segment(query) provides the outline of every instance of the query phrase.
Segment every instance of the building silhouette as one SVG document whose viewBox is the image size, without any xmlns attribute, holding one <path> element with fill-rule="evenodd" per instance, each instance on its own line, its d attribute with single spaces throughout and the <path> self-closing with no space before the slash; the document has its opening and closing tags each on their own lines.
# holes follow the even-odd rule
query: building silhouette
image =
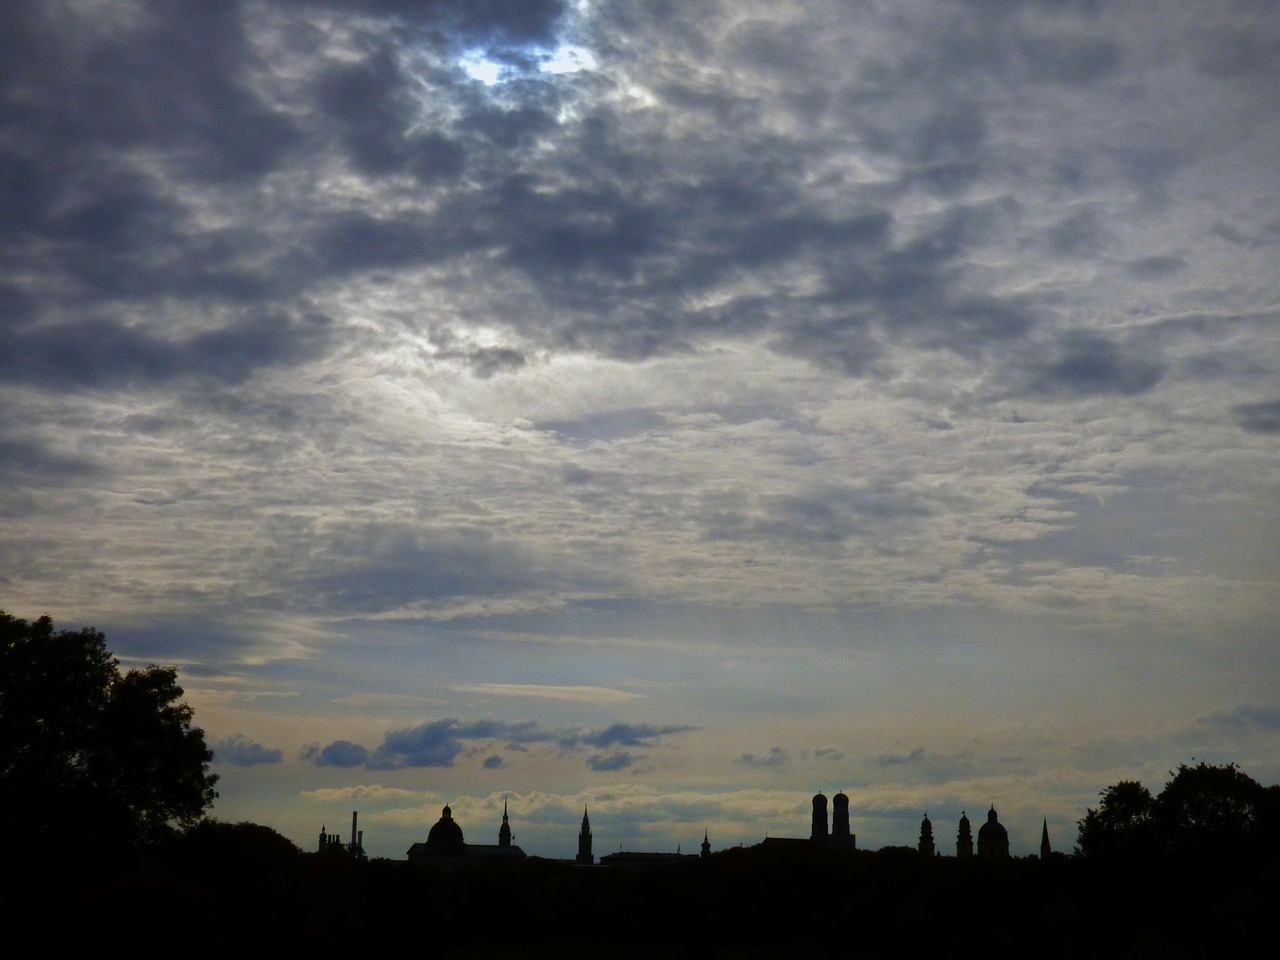
<svg viewBox="0 0 1280 960">
<path fill-rule="evenodd" d="M 502 822 L 499 831 L 499 847 L 508 848 L 512 847 L 512 842 L 513 836 L 509 825 L 507 805 L 506 799 L 504 797 L 504 804 Z"/>
<path fill-rule="evenodd" d="M 466 843 L 461 826 L 453 819 L 451 807 L 444 806 L 439 820 L 431 827 L 425 842 L 414 843 L 407 853 L 410 862 L 458 865 L 519 861 L 527 858 L 523 850 L 515 845 L 509 817 L 508 800 L 504 799 L 496 845 Z M 810 835 L 807 839 L 767 837 L 754 849 L 789 856 L 810 856 L 817 851 L 835 853 L 856 850 L 856 838 L 850 826 L 849 798 L 841 791 L 832 798 L 830 823 L 826 796 L 820 792 L 812 797 Z M 710 832 L 705 831 L 699 854 L 621 851 L 594 857 L 593 837 L 588 808 L 584 806 L 574 864 L 625 867 L 655 866 L 711 857 Z M 993 804 L 976 838 L 976 857 L 985 860 L 1002 860 L 1010 858 L 1008 831 L 999 821 Z M 337 834 L 320 833 L 320 850 L 353 850 L 363 856 L 362 833 L 357 830 L 357 815 L 353 812 L 351 845 L 344 845 Z M 975 842 L 967 813 L 962 811 L 958 826 L 955 856 L 963 860 L 975 856 Z M 927 813 L 921 819 L 917 851 L 922 858 L 938 857 L 932 823 Z M 1051 851 L 1046 818 L 1042 820 L 1041 859 L 1047 859 Z"/>
<path fill-rule="evenodd" d="M 447 805 L 443 807 L 441 817 L 430 830 L 426 842 L 414 843 L 406 853 L 410 862 L 450 865 L 477 865 L 485 863 L 511 862 L 525 859 L 526 855 L 520 847 L 513 844 L 507 811 L 507 804 L 504 799 L 503 819 L 498 835 L 498 845 L 466 844 L 461 826 L 452 818 L 451 808 Z"/>
<path fill-rule="evenodd" d="M 997 814 L 993 805 L 989 810 L 987 821 L 979 830 L 977 844 L 977 850 L 979 858 L 988 860 L 1005 859 L 1009 858 L 1009 843 L 1007 829 L 998 822 Z"/>
<path fill-rule="evenodd" d="M 584 805 L 584 814 L 578 838 L 578 851 L 575 862 L 584 865 L 590 865 L 594 863 L 594 857 L 592 853 L 592 837 L 587 809 Z"/>
<path fill-rule="evenodd" d="M 854 836 L 850 829 L 849 806 L 849 798 L 841 791 L 834 796 L 833 803 L 832 830 L 829 845 L 832 850 L 845 851 L 854 849 Z"/>
<path fill-rule="evenodd" d="M 826 796 L 820 792 L 811 799 L 811 826 L 810 837 L 806 840 L 797 838 L 767 837 L 758 845 L 761 849 L 780 852 L 785 849 L 818 849 L 826 851 L 851 851 L 856 849 L 856 836 L 850 829 L 848 797 L 841 791 L 833 799 L 830 829 L 828 822 L 828 804 Z"/>
<path fill-rule="evenodd" d="M 820 792 L 812 798 L 812 816 L 811 839 L 814 843 L 825 846 L 828 842 L 828 829 L 827 798 Z"/>
<path fill-rule="evenodd" d="M 1040 847 L 1040 857 L 1042 861 L 1047 861 L 1051 853 L 1051 849 L 1047 827 L 1047 818 L 1044 818 L 1042 830 L 1042 835 Z"/>
<path fill-rule="evenodd" d="M 957 858 L 967 858 L 973 856 L 973 841 L 970 822 L 964 810 L 959 822 L 957 840 L 956 854 Z"/>
<path fill-rule="evenodd" d="M 318 849 L 320 853 L 335 852 L 345 852 L 358 857 L 364 858 L 363 843 L 363 831 L 357 829 L 358 811 L 352 811 L 352 817 L 351 838 L 349 844 L 344 845 L 339 834 L 335 833 L 327 833 L 323 824 L 319 837 Z"/>
<path fill-rule="evenodd" d="M 926 812 L 921 824 L 918 846 L 918 850 L 921 855 L 927 857 L 933 857 L 935 853 L 932 825 Z"/>
</svg>

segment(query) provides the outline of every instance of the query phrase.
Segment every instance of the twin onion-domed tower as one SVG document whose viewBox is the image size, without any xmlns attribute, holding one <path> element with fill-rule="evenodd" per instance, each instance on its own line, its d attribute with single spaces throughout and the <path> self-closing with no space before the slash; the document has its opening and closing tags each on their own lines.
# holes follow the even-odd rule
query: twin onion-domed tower
<svg viewBox="0 0 1280 960">
<path fill-rule="evenodd" d="M 851 832 L 849 814 L 849 799 L 843 792 L 837 793 L 832 800 L 832 813 L 829 834 L 827 798 L 820 792 L 812 798 L 812 812 L 811 841 L 828 849 L 840 851 L 856 849 L 856 836 Z"/>
</svg>

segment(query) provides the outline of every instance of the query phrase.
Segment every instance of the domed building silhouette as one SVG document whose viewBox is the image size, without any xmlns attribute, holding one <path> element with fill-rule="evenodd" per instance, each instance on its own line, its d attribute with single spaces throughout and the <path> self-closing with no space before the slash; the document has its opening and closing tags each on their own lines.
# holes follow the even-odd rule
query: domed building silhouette
<svg viewBox="0 0 1280 960">
<path fill-rule="evenodd" d="M 526 856 L 521 848 L 512 844 L 512 835 L 509 823 L 506 800 L 504 802 L 502 824 L 499 830 L 497 845 L 466 844 L 461 826 L 452 818 L 451 808 L 447 805 L 443 807 L 441 817 L 431 828 L 425 843 L 416 843 L 406 852 L 410 862 L 423 862 L 466 865 L 486 862 L 520 860 Z"/>
<path fill-rule="evenodd" d="M 1009 859 L 1009 844 L 1008 833 L 1005 827 L 998 822 L 997 813 L 992 805 L 989 811 L 987 821 L 979 830 L 977 844 L 978 856 L 983 859 Z"/>
</svg>

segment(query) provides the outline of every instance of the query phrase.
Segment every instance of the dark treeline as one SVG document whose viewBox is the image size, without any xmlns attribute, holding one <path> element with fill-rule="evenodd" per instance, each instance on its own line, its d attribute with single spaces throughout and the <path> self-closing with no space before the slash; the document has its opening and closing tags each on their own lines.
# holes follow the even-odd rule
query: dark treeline
<svg viewBox="0 0 1280 960">
<path fill-rule="evenodd" d="M 322 950 L 412 949 L 419 956 L 460 957 L 692 956 L 715 958 L 815 956 L 884 957 L 1207 957 L 1260 955 L 1270 940 L 1279 886 L 1275 856 L 1189 857 L 1121 861 L 1062 855 L 992 862 L 921 856 L 908 847 L 841 855 L 735 849 L 665 867 L 637 869 L 587 868 L 533 859 L 513 865 L 449 869 L 332 853 L 303 853 L 265 826 L 206 822 L 161 844 L 108 862 L 95 857 L 90 839 L 80 859 L 20 868 L 10 862 L 0 885 L 0 907 L 9 918 L 48 913 L 51 895 L 67 924 L 60 940 L 101 937 L 99 923 L 78 926 L 78 918 L 109 918 L 112 924 L 145 917 L 135 934 L 159 945 L 193 944 L 201 952 L 307 947 Z"/>
<path fill-rule="evenodd" d="M 1280 787 L 1263 787 L 1233 764 L 1180 766 L 1157 795 L 1133 780 L 1107 787 L 1081 821 L 1078 854 L 1019 859 L 924 857 L 911 847 L 839 853 L 805 843 L 733 850 L 647 868 L 582 867 L 534 859 L 464 866 L 362 858 L 341 850 L 305 854 L 269 827 L 202 820 L 215 795 L 210 753 L 171 668 L 121 671 L 98 630 L 56 631 L 47 617 L 29 623 L 0 611 L 0 913 L 12 938 L 99 950 L 112 940 L 140 955 L 179 950 L 195 955 L 312 949 L 323 955 L 398 948 L 425 957 L 613 957 L 670 955 L 729 960 L 752 957 L 1206 957 L 1270 955 L 1280 886 Z"/>
</svg>

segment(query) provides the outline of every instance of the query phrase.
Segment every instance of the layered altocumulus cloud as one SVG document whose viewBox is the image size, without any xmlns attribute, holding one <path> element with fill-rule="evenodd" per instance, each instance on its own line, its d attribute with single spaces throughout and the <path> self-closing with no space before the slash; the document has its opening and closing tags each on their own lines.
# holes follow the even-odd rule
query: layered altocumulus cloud
<svg viewBox="0 0 1280 960">
<path fill-rule="evenodd" d="M 414 377 L 464 368 L 485 379 L 563 357 L 674 358 L 729 345 L 789 355 L 867 384 L 942 430 L 1014 416 L 1020 403 L 1038 421 L 1052 402 L 1063 429 L 1095 419 L 1091 399 L 1183 405 L 1184 390 L 1213 381 L 1235 401 L 1204 413 L 1207 424 L 1265 434 L 1274 397 L 1249 346 L 1272 317 L 1267 261 L 1277 240 L 1268 205 L 1242 202 L 1259 189 L 1275 71 L 1276 20 L 1249 2 L 1199 18 L 1054 4 L 925 4 L 891 21 L 836 5 L 773 8 L 708 4 L 673 15 L 598 4 L 322 4 L 166 5 L 13 5 L 4 59 L 5 325 L 0 332 L 0 370 L 9 398 L 3 439 L 38 484 L 97 469 L 138 482 L 116 459 L 151 443 L 170 459 L 162 495 L 224 479 L 195 464 L 195 444 L 248 470 L 267 469 L 281 453 L 359 462 L 378 450 L 414 460 L 423 454 L 394 431 L 379 436 L 368 377 L 409 390 Z M 747 497 L 711 484 L 673 511 L 703 526 L 708 539 L 845 543 L 888 515 L 920 528 L 946 509 L 873 465 L 868 487 L 789 481 L 779 493 Z M 706 437 L 689 416 L 746 417 L 739 440 L 821 452 L 794 394 L 779 399 L 784 425 L 761 419 L 772 400 L 745 414 L 675 395 L 637 415 Z M 320 548 L 314 591 L 359 611 L 438 606 L 444 581 L 427 591 L 390 575 L 409 595 L 372 595 L 351 563 L 352 537 L 382 536 L 374 525 Z M 496 578 L 479 589 L 536 602 L 565 588 L 534 565 L 527 578 Z M 1110 467 L 1078 467 L 1074 483 L 1121 484 L 1151 461 L 1135 456 Z M 592 70 L 555 74 L 540 69 L 565 42 L 590 51 Z M 610 471 L 568 465 L 585 495 L 608 500 Z M 488 87 L 463 70 L 463 55 L 489 57 L 500 81 Z M 1228 139 L 1241 183 L 1227 171 L 1204 197 L 1203 171 L 1218 166 Z M 110 438 L 84 431 L 105 404 L 121 415 Z M 1041 454 L 1078 463 L 1083 451 L 1059 438 Z M 40 513 L 48 500 L 31 493 L 9 509 Z M 1151 407 L 1128 408 L 1140 434 Z M 635 483 L 625 511 L 646 512 Z M 1229 278 L 1213 268 L 1229 257 L 1240 265 Z M 421 528 L 449 534 L 449 515 Z M 305 432 L 321 438 L 312 452 L 297 443 Z M 314 492 L 299 476 L 288 496 Z M 550 445 L 536 459 L 562 459 Z"/>
</svg>

